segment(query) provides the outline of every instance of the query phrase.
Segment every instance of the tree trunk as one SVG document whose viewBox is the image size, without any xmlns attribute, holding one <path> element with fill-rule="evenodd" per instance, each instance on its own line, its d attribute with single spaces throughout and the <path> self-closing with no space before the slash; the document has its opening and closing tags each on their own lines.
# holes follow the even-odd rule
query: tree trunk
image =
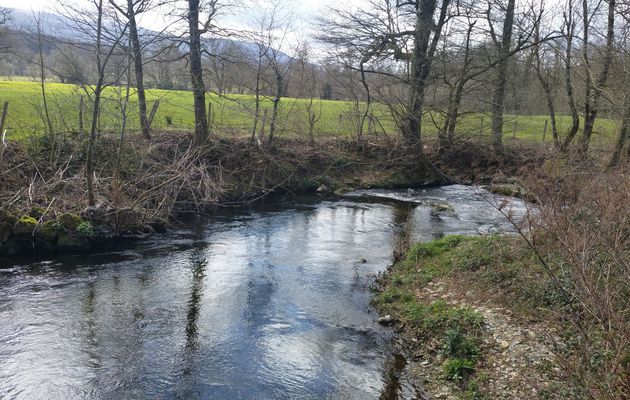
<svg viewBox="0 0 630 400">
<path fill-rule="evenodd" d="M 618 134 L 611 158 L 607 166 L 607 169 L 613 168 L 619 164 L 622 159 L 627 159 L 630 154 L 630 143 L 629 139 L 630 133 L 630 94 L 626 93 L 624 100 L 622 120 L 619 129 Z"/>
<path fill-rule="evenodd" d="M 588 31 L 586 25 L 584 29 L 585 34 L 584 43 L 585 62 L 587 79 L 587 84 L 585 96 L 585 118 L 584 127 L 579 149 L 582 157 L 586 157 L 590 143 L 595 121 L 597 115 L 603 87 L 606 85 L 613 58 L 615 4 L 615 0 L 608 0 L 608 14 L 607 25 L 606 50 L 602 64 L 602 69 L 594 86 L 591 77 L 587 53 L 587 47 Z M 586 14 L 587 8 L 587 0 L 584 0 L 584 11 Z M 585 17 L 585 24 L 587 24 L 587 17 Z"/>
<path fill-rule="evenodd" d="M 276 96 L 273 100 L 273 105 L 272 114 L 270 119 L 269 132 L 269 143 L 272 143 L 274 136 L 275 131 L 279 105 L 280 99 L 282 95 L 283 87 L 283 78 L 281 74 L 277 73 L 276 76 L 276 86 L 277 84 L 276 92 Z"/>
<path fill-rule="evenodd" d="M 129 24 L 129 36 L 133 53 L 133 59 L 137 93 L 139 110 L 139 116 L 141 131 L 143 136 L 148 139 L 151 138 L 149 125 L 147 115 L 147 108 L 143 75 L 142 49 L 139 39 L 133 0 L 127 0 L 127 13 Z"/>
<path fill-rule="evenodd" d="M 572 124 L 560 146 L 560 151 L 565 151 L 576 135 L 579 129 L 580 121 L 573 90 L 572 73 L 572 45 L 575 28 L 573 21 L 572 1 L 568 1 L 569 9 L 567 16 L 566 23 L 567 30 L 566 35 L 567 46 L 565 54 L 565 68 L 564 72 L 565 76 L 565 86 L 567 97 L 572 119 Z"/>
<path fill-rule="evenodd" d="M 201 33 L 199 27 L 199 12 L 200 0 L 188 0 L 189 8 L 188 20 L 189 25 L 190 67 L 191 80 L 193 92 L 195 124 L 194 139 L 194 143 L 199 146 L 206 143 L 208 136 L 208 126 L 205 99 L 205 85 L 203 79 L 201 45 Z"/>
<path fill-rule="evenodd" d="M 105 74 L 105 63 L 102 62 L 101 53 L 102 20 L 103 12 L 103 0 L 99 0 L 97 8 L 96 44 L 95 48 L 96 54 L 96 63 L 98 71 L 98 80 L 94 92 L 94 98 L 92 112 L 92 116 L 86 160 L 86 173 L 88 196 L 88 206 L 95 206 L 95 197 L 93 183 L 93 160 L 94 144 L 96 136 L 100 109 L 100 104 L 102 88 Z"/>
<path fill-rule="evenodd" d="M 428 56 L 430 37 L 433 25 L 433 17 L 437 4 L 437 0 L 419 0 L 416 6 L 416 22 L 414 38 L 414 46 L 412 59 L 411 78 L 410 99 L 406 126 L 403 132 L 404 138 L 408 146 L 416 149 L 417 154 L 422 154 L 421 131 L 424 96 L 431 63 L 431 61 Z"/>
<path fill-rule="evenodd" d="M 504 110 L 506 82 L 507 82 L 507 72 L 509 64 L 509 55 L 511 44 L 512 32 L 515 9 L 515 0 L 508 0 L 503 28 L 501 45 L 499 47 L 499 56 L 502 58 L 497 67 L 497 81 L 495 89 L 493 93 L 492 116 L 492 134 L 493 146 L 495 151 L 502 151 L 503 147 L 502 139 Z"/>
<path fill-rule="evenodd" d="M 256 73 L 255 96 L 255 107 L 254 120 L 252 130 L 252 134 L 251 141 L 253 142 L 256 134 L 257 128 L 258 123 L 260 115 L 260 83 L 262 71 L 262 57 L 261 55 L 262 53 L 259 49 L 259 54 Z"/>
</svg>

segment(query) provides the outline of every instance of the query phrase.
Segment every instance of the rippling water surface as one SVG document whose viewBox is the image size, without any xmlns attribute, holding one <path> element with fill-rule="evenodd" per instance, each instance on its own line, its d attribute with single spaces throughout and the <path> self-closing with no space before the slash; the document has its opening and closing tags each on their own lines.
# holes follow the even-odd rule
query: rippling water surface
<svg viewBox="0 0 630 400">
<path fill-rule="evenodd" d="M 508 229 L 504 219 L 476 190 L 460 186 L 413 191 L 358 191 L 341 200 L 292 199 L 283 204 L 257 206 L 194 221 L 191 227 L 96 254 L 52 257 L 48 260 L 0 259 L 0 399 L 115 399 L 122 398 L 177 399 L 412 399 L 420 396 L 420 388 L 414 388 L 405 380 L 404 359 L 392 353 L 391 333 L 374 322 L 378 316 L 369 308 L 369 287 L 375 275 L 391 263 L 392 251 L 403 230 L 409 230 L 414 240 L 425 240 L 452 233 L 475 234 Z M 435 211 L 435 202 L 450 204 L 454 211 Z"/>
</svg>

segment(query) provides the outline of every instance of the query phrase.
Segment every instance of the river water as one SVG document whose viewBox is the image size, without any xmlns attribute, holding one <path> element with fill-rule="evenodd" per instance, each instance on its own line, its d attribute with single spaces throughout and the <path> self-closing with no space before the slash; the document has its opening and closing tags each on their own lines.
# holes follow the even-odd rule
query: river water
<svg viewBox="0 0 630 400">
<path fill-rule="evenodd" d="M 360 191 L 339 199 L 296 198 L 229 211 L 191 222 L 190 227 L 88 255 L 52 256 L 48 259 L 0 259 L 0 399 L 420 399 L 422 390 L 406 381 L 405 359 L 394 353 L 391 331 L 376 324 L 377 314 L 369 308 L 370 288 L 375 275 L 392 263 L 392 253 L 402 240 L 427 240 L 449 234 L 478 234 L 510 229 L 505 219 L 487 200 L 492 197 L 477 189 L 458 185 L 424 190 Z M 436 204 L 448 203 L 453 209 L 436 210 Z"/>
</svg>

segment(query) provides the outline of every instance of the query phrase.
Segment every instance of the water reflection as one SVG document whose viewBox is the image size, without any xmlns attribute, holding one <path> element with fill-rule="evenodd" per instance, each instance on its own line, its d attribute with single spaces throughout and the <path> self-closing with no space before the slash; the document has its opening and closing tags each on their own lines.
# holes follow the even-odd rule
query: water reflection
<svg viewBox="0 0 630 400">
<path fill-rule="evenodd" d="M 200 309 L 200 299 L 202 295 L 203 286 L 205 275 L 205 270 L 207 263 L 202 250 L 195 250 L 191 255 L 191 260 L 190 260 L 192 275 L 191 293 L 188 305 L 186 332 L 186 347 L 193 350 L 197 345 L 197 325 Z"/>
<path fill-rule="evenodd" d="M 0 398 L 20 399 L 113 398 L 216 399 L 421 399 L 420 391 L 409 384 L 402 359 L 392 355 L 391 332 L 379 326 L 369 307 L 371 278 L 391 263 L 393 253 L 411 241 L 449 233 L 476 233 L 477 227 L 496 221 L 480 203 L 459 191 L 432 192 L 453 205 L 455 211 L 435 219 L 422 201 L 381 203 L 354 199 L 331 202 L 304 202 L 285 208 L 263 206 L 194 222 L 192 231 L 186 229 L 119 249 L 90 256 L 59 257 L 56 263 L 26 262 L 0 271 Z"/>
</svg>

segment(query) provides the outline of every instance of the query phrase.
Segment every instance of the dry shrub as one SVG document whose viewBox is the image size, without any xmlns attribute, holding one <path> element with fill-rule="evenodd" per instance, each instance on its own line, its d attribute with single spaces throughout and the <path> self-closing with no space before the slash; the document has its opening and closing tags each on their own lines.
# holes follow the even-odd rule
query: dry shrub
<svg viewBox="0 0 630 400">
<path fill-rule="evenodd" d="M 574 398 L 621 399 L 630 397 L 629 375 L 630 359 L 630 268 L 630 177 L 625 170 L 605 173 L 569 167 L 565 161 L 551 160 L 544 164 L 541 173 L 527 180 L 528 189 L 537 196 L 540 207 L 540 214 L 528 237 L 562 295 L 564 307 L 557 310 L 562 322 L 567 328 L 565 340 L 566 345 L 559 354 L 574 383 Z"/>
<path fill-rule="evenodd" d="M 174 132 L 155 133 L 151 143 L 135 135 L 126 138 L 123 147 L 119 149 L 119 137 L 104 133 L 97 139 L 95 151 L 94 184 L 98 203 L 106 204 L 118 209 L 134 209 L 142 213 L 146 220 L 166 219 L 176 212 L 201 212 L 221 204 L 250 202 L 276 191 L 314 190 L 323 182 L 358 178 L 373 171 L 388 171 L 407 170 L 414 162 L 404 151 L 402 146 L 378 140 L 358 146 L 355 141 L 340 139 L 322 140 L 315 144 L 296 139 L 276 138 L 273 146 L 253 144 L 248 137 L 230 137 L 214 136 L 203 149 L 192 146 L 188 135 Z M 23 211 L 35 206 L 57 211 L 80 212 L 87 204 L 85 168 L 85 143 L 73 137 L 64 137 L 55 143 L 57 149 L 62 148 L 59 157 L 51 158 L 51 143 L 44 137 L 34 137 L 30 143 L 16 143 L 6 150 L 0 160 L 0 206 Z"/>
</svg>

